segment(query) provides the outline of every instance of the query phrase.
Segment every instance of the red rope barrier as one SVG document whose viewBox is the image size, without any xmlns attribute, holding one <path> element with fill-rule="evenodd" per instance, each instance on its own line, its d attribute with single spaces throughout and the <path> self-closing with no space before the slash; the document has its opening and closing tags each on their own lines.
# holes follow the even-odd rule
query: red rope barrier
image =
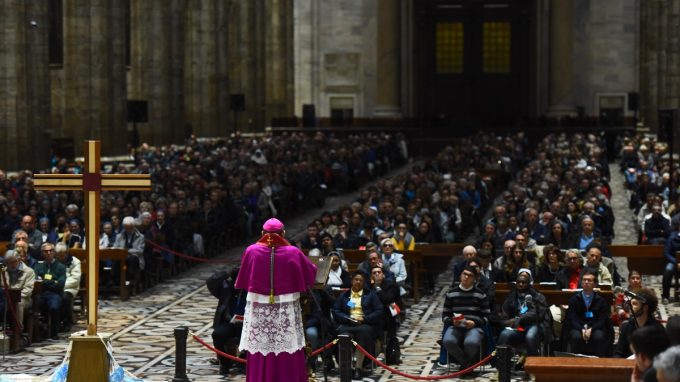
<svg viewBox="0 0 680 382">
<path fill-rule="evenodd" d="M 219 355 L 240 363 L 246 363 L 247 360 L 240 358 L 234 356 L 223 352 L 208 344 L 198 336 L 192 333 L 191 336 L 197 341 L 205 347 Z M 315 356 L 337 344 L 338 340 L 336 339 L 318 349 L 314 350 L 310 355 L 310 357 Z"/>
<path fill-rule="evenodd" d="M 145 239 L 146 243 L 147 243 L 154 247 L 158 249 L 180 257 L 198 262 L 210 263 L 221 264 L 226 264 L 233 263 L 233 260 L 221 259 L 211 259 L 192 256 L 181 253 L 162 246 L 150 240 Z"/>
<path fill-rule="evenodd" d="M 246 360 L 223 352 L 206 343 L 206 342 L 201 339 L 196 335 L 192 333 L 191 336 L 197 341 L 205 347 L 209 349 L 219 355 L 234 361 L 237 362 L 245 364 L 247 362 Z"/>
<path fill-rule="evenodd" d="M 337 344 L 338 340 L 339 339 L 334 339 L 334 340 L 330 342 L 322 347 L 311 352 L 310 357 L 313 357 L 330 348 Z"/>
<path fill-rule="evenodd" d="M 446 375 L 434 376 L 421 376 L 409 374 L 402 372 L 387 365 L 381 362 L 369 353 L 355 341 L 352 341 L 353 345 L 362 353 L 372 361 L 381 367 L 393 373 L 410 379 L 423 380 L 438 380 L 458 377 L 463 375 L 488 362 L 494 356 L 495 352 L 486 357 L 475 364 L 467 368 L 451 374 Z"/>
</svg>

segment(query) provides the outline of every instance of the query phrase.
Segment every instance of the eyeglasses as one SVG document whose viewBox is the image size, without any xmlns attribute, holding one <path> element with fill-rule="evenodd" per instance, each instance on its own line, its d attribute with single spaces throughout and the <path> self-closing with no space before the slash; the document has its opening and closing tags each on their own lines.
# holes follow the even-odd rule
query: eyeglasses
<svg viewBox="0 0 680 382">
<path fill-rule="evenodd" d="M 393 244 L 383 244 L 382 247 L 393 247 Z"/>
<path fill-rule="evenodd" d="M 570 257 L 566 259 L 569 261 L 576 261 L 579 259 L 576 257 Z"/>
<path fill-rule="evenodd" d="M 518 280 L 517 279 L 516 284 L 527 284 L 527 281 L 523 280 Z"/>
</svg>

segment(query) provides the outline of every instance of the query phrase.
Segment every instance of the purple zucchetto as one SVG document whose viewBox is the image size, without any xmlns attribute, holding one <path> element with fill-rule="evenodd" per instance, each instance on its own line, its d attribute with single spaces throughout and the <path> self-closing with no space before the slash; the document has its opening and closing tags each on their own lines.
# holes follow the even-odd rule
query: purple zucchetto
<svg viewBox="0 0 680 382">
<path fill-rule="evenodd" d="M 284 224 L 279 220 L 275 218 L 269 218 L 263 225 L 263 230 L 267 232 L 275 232 L 282 231 L 284 228 Z"/>
</svg>

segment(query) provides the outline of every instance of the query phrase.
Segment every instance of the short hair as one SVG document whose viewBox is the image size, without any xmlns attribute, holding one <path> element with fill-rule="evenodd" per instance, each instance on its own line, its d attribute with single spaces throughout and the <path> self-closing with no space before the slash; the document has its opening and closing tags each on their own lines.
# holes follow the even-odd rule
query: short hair
<svg viewBox="0 0 680 382">
<path fill-rule="evenodd" d="M 592 275 L 594 277 L 594 281 L 597 285 L 598 279 L 598 275 L 594 272 L 590 270 L 586 269 L 582 274 L 581 276 L 581 280 L 582 278 L 588 275 Z"/>
<path fill-rule="evenodd" d="M 68 249 L 66 243 L 62 242 L 58 242 L 55 246 L 55 252 L 58 253 L 66 252 Z"/>
<path fill-rule="evenodd" d="M 661 370 L 666 379 L 672 381 L 680 381 L 680 360 L 680 346 L 673 346 L 658 354 L 654 359 L 653 365 L 656 370 Z"/>
<path fill-rule="evenodd" d="M 643 354 L 652 360 L 657 355 L 665 350 L 669 347 L 669 340 L 665 330 L 662 326 L 654 326 L 645 326 L 634 331 L 631 335 L 629 340 L 635 351 L 635 353 L 639 353 Z"/>
<path fill-rule="evenodd" d="M 20 260 L 20 258 L 18 254 L 13 250 L 9 250 L 5 253 L 4 258 L 5 262 L 6 262 L 12 259 Z"/>
<path fill-rule="evenodd" d="M 463 271 L 468 271 L 472 273 L 476 277 L 478 274 L 478 272 L 476 268 L 468 265 L 466 264 L 461 272 L 461 275 Z"/>
<path fill-rule="evenodd" d="M 382 267 L 375 265 L 377 266 L 372 266 L 370 269 L 371 275 L 372 273 L 374 268 L 375 269 L 379 269 L 384 272 Z"/>
<path fill-rule="evenodd" d="M 680 316 L 676 315 L 669 317 L 667 323 L 666 330 L 669 340 L 671 346 L 680 345 Z"/>
<path fill-rule="evenodd" d="M 53 244 L 49 242 L 46 242 L 42 244 L 40 248 L 42 252 L 44 249 L 45 251 L 45 248 L 49 246 L 54 248 L 54 244 Z"/>
<path fill-rule="evenodd" d="M 134 225 L 135 223 L 135 219 L 131 216 L 127 216 L 123 219 L 122 223 L 124 226 L 129 225 Z"/>
<path fill-rule="evenodd" d="M 358 270 L 357 270 L 353 272 L 352 271 L 351 278 L 352 279 L 358 275 L 361 275 L 364 280 L 368 277 L 367 276 L 365 272 Z"/>
</svg>

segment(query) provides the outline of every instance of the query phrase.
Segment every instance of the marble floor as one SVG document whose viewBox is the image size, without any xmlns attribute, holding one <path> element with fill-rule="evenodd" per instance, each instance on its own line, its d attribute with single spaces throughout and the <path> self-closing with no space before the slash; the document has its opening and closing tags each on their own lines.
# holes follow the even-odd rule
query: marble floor
<svg viewBox="0 0 680 382">
<path fill-rule="evenodd" d="M 158 285 L 124 302 L 114 299 L 101 301 L 99 332 L 110 332 L 115 360 L 129 372 L 147 381 L 168 381 L 174 376 L 175 348 L 173 333 L 174 327 L 187 326 L 194 333 L 209 342 L 216 299 L 209 294 L 204 283 L 217 267 L 209 264 L 197 266 L 179 276 Z M 434 293 L 423 297 L 417 304 L 411 301 L 407 316 L 398 333 L 401 343 L 403 363 L 397 367 L 400 371 L 419 376 L 445 375 L 450 371 L 436 363 L 439 353 L 437 342 L 441 334 L 441 313 L 445 292 L 451 276 L 448 271 L 439 276 Z M 3 376 L 22 374 L 33 376 L 35 380 L 45 380 L 62 361 L 68 347 L 67 334 L 59 340 L 37 343 L 20 353 L 0 357 L 0 382 Z M 245 381 L 245 376 L 237 373 L 226 377 L 218 375 L 218 366 L 212 364 L 213 353 L 191 339 L 188 343 L 187 370 L 190 381 Z M 632 215 L 627 208 L 627 201 L 622 178 L 616 171 L 616 166 L 612 166 L 613 206 L 616 212 L 616 243 L 633 243 L 635 235 Z M 314 210 L 288 223 L 289 232 L 301 232 L 311 218 L 319 215 L 320 211 Z M 373 374 L 364 381 L 405 381 L 409 379 L 376 368 Z M 225 266 L 238 261 L 243 248 L 234 248 L 222 256 L 225 261 Z M 488 366 L 473 380 L 482 381 L 496 380 L 496 371 Z M 674 303 L 660 308 L 664 318 L 670 314 L 680 314 L 680 304 Z M 352 196 L 330 198 L 327 208 L 347 202 Z M 645 280 L 647 284 L 660 289 L 660 279 L 655 277 Z M 527 379 L 522 371 L 512 375 L 515 381 Z M 84 329 L 84 321 L 82 317 L 73 331 Z M 331 373 L 329 380 L 339 381 L 338 374 Z M 626 262 L 619 264 L 619 269 L 626 270 Z M 324 378 L 319 375 L 316 379 L 321 382 Z"/>
</svg>

